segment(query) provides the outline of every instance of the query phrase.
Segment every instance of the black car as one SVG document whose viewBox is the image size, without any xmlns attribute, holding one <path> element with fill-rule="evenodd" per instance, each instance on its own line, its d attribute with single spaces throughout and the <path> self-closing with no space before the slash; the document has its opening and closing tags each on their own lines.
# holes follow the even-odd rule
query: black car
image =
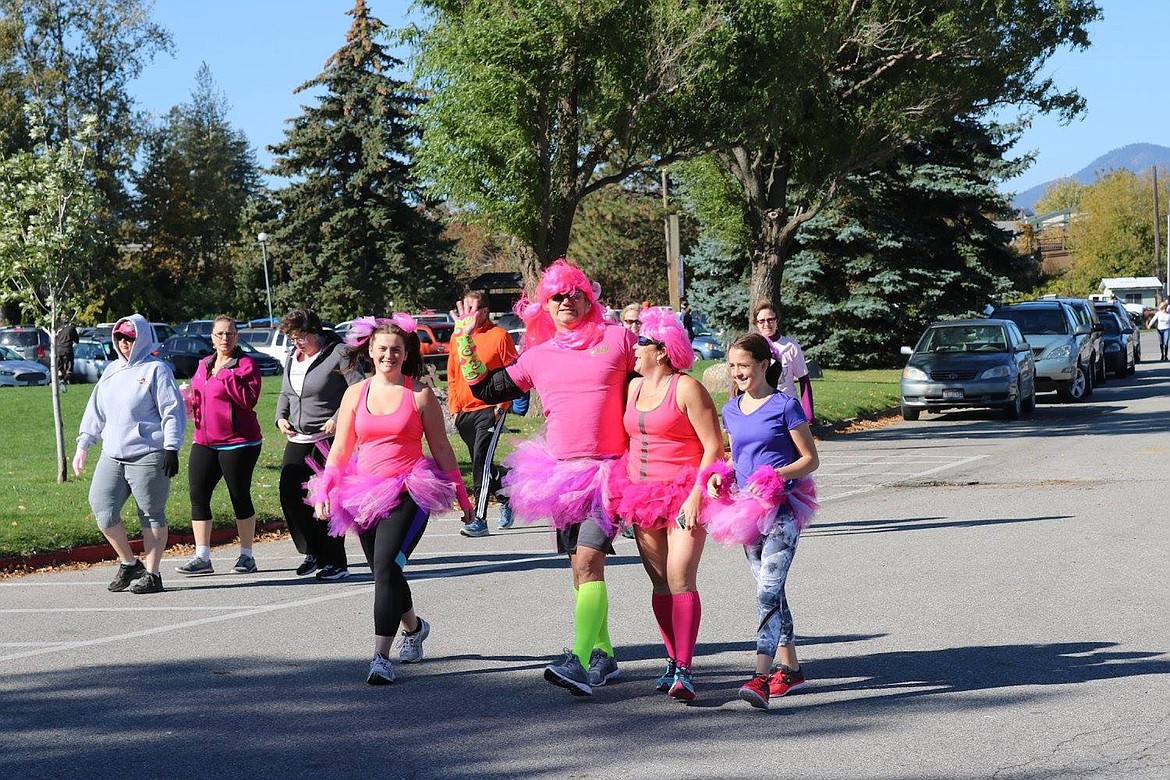
<svg viewBox="0 0 1170 780">
<path fill-rule="evenodd" d="M 1137 360 L 1135 346 L 1138 340 L 1140 331 L 1134 328 L 1128 316 L 1124 322 L 1114 312 L 1098 312 L 1104 329 L 1103 336 L 1106 368 L 1117 376 L 1122 377 L 1135 373 Z"/>
<path fill-rule="evenodd" d="M 177 335 L 167 339 L 153 354 L 171 363 L 176 378 L 188 378 L 194 375 L 200 360 L 215 352 L 210 339 L 200 336 Z M 239 347 L 242 351 L 255 361 L 262 377 L 282 374 L 282 366 L 276 359 L 259 352 L 246 343 L 240 342 Z"/>
<path fill-rule="evenodd" d="M 1094 307 L 1103 323 L 1105 313 L 1112 313 L 1116 315 L 1123 326 L 1128 326 L 1134 329 L 1133 340 L 1135 355 L 1134 363 L 1142 363 L 1140 335 L 1142 321 L 1141 317 L 1135 315 L 1127 309 L 1123 303 L 1115 299 L 1111 301 L 1094 301 Z"/>
</svg>

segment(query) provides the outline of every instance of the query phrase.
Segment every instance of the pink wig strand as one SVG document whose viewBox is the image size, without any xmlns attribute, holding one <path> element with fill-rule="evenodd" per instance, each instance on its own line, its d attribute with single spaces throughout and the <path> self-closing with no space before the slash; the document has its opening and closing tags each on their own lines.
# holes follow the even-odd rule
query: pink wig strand
<svg viewBox="0 0 1170 780">
<path fill-rule="evenodd" d="M 527 524 L 547 519 L 554 528 L 561 529 L 592 519 L 606 535 L 612 535 L 617 526 L 607 507 L 613 503 L 607 496 L 610 473 L 617 461 L 586 458 L 558 460 L 548 450 L 543 437 L 539 436 L 519 445 L 505 461 L 510 470 L 504 478 L 502 492 L 506 495 L 517 519 Z"/>
<path fill-rule="evenodd" d="M 642 323 L 639 334 L 664 344 L 666 354 L 672 367 L 678 371 L 687 371 L 694 363 L 694 353 L 685 330 L 674 313 L 670 310 L 652 307 L 643 310 L 639 316 Z"/>
<path fill-rule="evenodd" d="M 527 349 L 550 340 L 565 348 L 582 349 L 595 345 L 603 336 L 605 327 L 604 312 L 598 302 L 600 287 L 591 282 L 581 269 L 562 258 L 557 260 L 544 271 L 536 291 L 536 300 L 532 301 L 525 293 L 513 308 L 515 312 L 526 324 L 525 345 Z M 583 291 L 589 305 L 580 323 L 568 333 L 558 333 L 552 318 L 547 311 L 547 303 L 553 295 L 567 293 L 575 289 Z"/>
</svg>

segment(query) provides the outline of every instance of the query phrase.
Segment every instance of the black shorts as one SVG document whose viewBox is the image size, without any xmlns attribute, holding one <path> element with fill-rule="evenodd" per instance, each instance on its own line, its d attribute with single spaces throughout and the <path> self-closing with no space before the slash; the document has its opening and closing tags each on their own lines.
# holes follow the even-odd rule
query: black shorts
<svg viewBox="0 0 1170 780">
<path fill-rule="evenodd" d="M 596 522 L 590 518 L 584 521 L 567 527 L 556 532 L 558 552 L 570 555 L 575 554 L 578 547 L 584 547 L 600 551 L 609 554 L 616 554 L 611 543 L 616 533 L 606 536 Z"/>
</svg>

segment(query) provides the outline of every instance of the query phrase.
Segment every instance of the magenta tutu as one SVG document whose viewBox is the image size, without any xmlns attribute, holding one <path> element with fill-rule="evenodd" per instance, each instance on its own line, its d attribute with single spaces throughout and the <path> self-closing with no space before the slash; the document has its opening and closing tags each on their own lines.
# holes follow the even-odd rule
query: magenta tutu
<svg viewBox="0 0 1170 780">
<path fill-rule="evenodd" d="M 738 544 L 744 545 L 753 543 L 760 537 L 769 533 L 789 515 L 794 519 L 799 534 L 808 524 L 819 507 L 816 501 L 815 481 L 810 477 L 796 479 L 789 490 L 779 490 L 774 494 L 764 493 L 769 498 L 761 498 L 746 490 L 735 490 L 729 497 L 705 503 L 701 515 L 711 537 L 727 545 Z"/>
<path fill-rule="evenodd" d="M 538 436 L 519 445 L 504 462 L 510 470 L 503 479 L 502 493 L 507 495 L 516 519 L 524 523 L 532 523 L 547 519 L 556 529 L 563 529 L 591 517 L 607 536 L 615 531 L 614 519 L 609 513 L 606 496 L 609 476 L 617 461 L 610 459 L 576 458 L 559 461 L 549 453 L 543 437 Z"/>
<path fill-rule="evenodd" d="M 307 459 L 315 474 L 306 484 L 308 491 L 306 502 L 313 506 L 327 500 L 330 506 L 329 535 L 341 536 L 351 529 L 359 532 L 369 530 L 399 505 L 403 492 L 407 492 L 419 507 L 429 513 L 451 509 L 455 501 L 455 489 L 451 481 L 444 476 L 432 458 L 421 458 L 407 473 L 388 477 L 356 471 L 356 459 L 352 459 L 345 469 L 327 468 L 322 470 L 313 460 Z"/>
<path fill-rule="evenodd" d="M 612 468 L 609 489 L 609 505 L 611 513 L 640 527 L 651 529 L 667 528 L 674 524 L 683 504 L 695 486 L 698 470 L 693 466 L 682 467 L 671 481 L 633 480 L 629 478 L 625 457 Z"/>
</svg>

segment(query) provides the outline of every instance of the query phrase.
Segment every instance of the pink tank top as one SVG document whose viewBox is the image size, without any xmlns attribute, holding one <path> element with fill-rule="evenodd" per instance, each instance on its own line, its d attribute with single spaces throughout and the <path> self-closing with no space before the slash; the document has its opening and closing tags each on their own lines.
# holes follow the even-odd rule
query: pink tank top
<svg viewBox="0 0 1170 780">
<path fill-rule="evenodd" d="M 680 374 L 671 377 L 664 399 L 651 411 L 640 411 L 635 407 L 645 382 L 638 386 L 637 394 L 626 408 L 622 423 L 629 437 L 628 477 L 632 480 L 670 481 L 676 477 L 680 468 L 688 466 L 697 467 L 703 458 L 703 447 L 688 418 L 677 407 L 676 392 Z"/>
<path fill-rule="evenodd" d="M 416 406 L 412 381 L 408 378 L 404 387 L 403 398 L 398 408 L 391 413 L 378 415 L 370 412 L 367 405 L 370 380 L 364 380 L 356 412 L 354 424 L 358 469 L 364 472 L 388 477 L 406 473 L 424 456 L 422 448 L 423 424 Z"/>
</svg>

